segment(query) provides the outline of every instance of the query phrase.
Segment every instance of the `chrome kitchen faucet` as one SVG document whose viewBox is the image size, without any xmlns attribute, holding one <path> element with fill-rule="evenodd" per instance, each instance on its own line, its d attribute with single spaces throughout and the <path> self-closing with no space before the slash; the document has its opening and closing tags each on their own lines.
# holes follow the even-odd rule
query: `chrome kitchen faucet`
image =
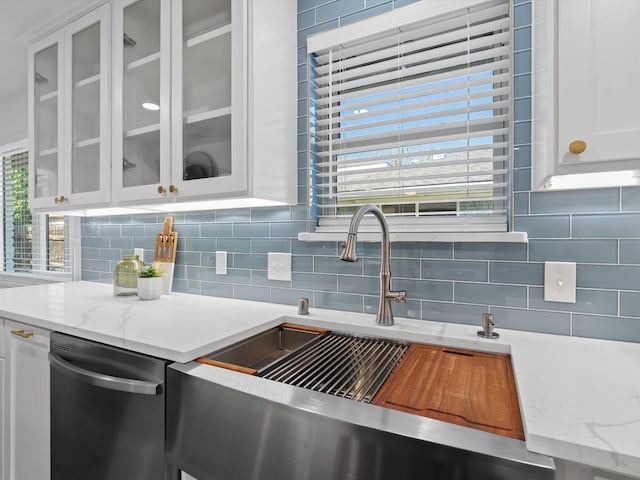
<svg viewBox="0 0 640 480">
<path fill-rule="evenodd" d="M 391 291 L 391 274 L 389 265 L 390 257 L 390 250 L 389 231 L 388 224 L 382 211 L 374 205 L 368 204 L 359 208 L 353 216 L 350 224 L 347 239 L 342 252 L 340 259 L 344 261 L 353 262 L 357 260 L 356 250 L 357 234 L 358 228 L 361 221 L 365 214 L 371 213 L 379 220 L 382 229 L 381 252 L 380 289 L 379 305 L 375 324 L 389 326 L 394 324 L 390 301 L 393 300 L 398 303 L 404 303 L 406 300 L 406 291 Z"/>
</svg>

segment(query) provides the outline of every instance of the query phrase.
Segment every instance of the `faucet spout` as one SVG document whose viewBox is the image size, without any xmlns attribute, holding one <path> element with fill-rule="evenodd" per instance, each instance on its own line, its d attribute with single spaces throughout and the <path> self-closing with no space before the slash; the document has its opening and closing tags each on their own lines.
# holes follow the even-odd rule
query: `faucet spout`
<svg viewBox="0 0 640 480">
<path fill-rule="evenodd" d="M 348 234 L 340 259 L 344 261 L 353 262 L 357 260 L 356 250 L 357 236 L 357 232 L 362 218 L 368 213 L 373 214 L 378 220 L 382 228 L 381 251 L 380 294 L 378 310 L 375 324 L 387 326 L 393 325 L 394 321 L 390 301 L 393 300 L 398 303 L 404 303 L 406 300 L 406 291 L 391 291 L 390 252 L 389 230 L 387 222 L 382 211 L 374 205 L 370 204 L 361 206 L 353 216 L 350 223 Z"/>
</svg>

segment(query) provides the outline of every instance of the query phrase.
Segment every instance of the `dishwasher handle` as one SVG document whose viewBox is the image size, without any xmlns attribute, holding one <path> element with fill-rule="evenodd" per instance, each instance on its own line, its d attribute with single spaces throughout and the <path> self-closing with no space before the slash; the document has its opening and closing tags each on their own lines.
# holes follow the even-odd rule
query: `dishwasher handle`
<svg viewBox="0 0 640 480">
<path fill-rule="evenodd" d="M 72 376 L 97 387 L 130 393 L 149 395 L 159 395 L 162 383 L 160 383 L 138 380 L 112 376 L 95 372 L 76 366 L 53 353 L 49 353 L 48 356 L 51 366 L 61 372 Z"/>
</svg>

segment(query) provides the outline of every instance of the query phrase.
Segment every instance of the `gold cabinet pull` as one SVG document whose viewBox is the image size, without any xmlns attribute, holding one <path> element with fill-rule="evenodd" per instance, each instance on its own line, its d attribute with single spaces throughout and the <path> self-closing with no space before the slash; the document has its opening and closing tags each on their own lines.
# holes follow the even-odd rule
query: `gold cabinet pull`
<svg viewBox="0 0 640 480">
<path fill-rule="evenodd" d="M 585 141 L 581 140 L 573 140 L 569 145 L 569 149 L 570 153 L 575 154 L 580 154 L 584 152 L 586 150 L 587 146 Z"/>
<path fill-rule="evenodd" d="M 176 193 L 178 189 L 177 188 L 175 185 L 171 184 L 169 187 L 169 192 L 174 193 Z"/>
<path fill-rule="evenodd" d="M 25 332 L 24 329 L 19 329 L 21 330 L 11 330 L 10 333 L 17 336 L 28 339 L 34 336 L 34 333 L 32 332 Z"/>
<path fill-rule="evenodd" d="M 158 186 L 157 190 L 159 194 L 162 194 L 166 193 L 166 189 L 162 186 L 160 186 L 162 185 Z"/>
<path fill-rule="evenodd" d="M 59 196 L 61 197 L 56 197 L 54 198 L 54 202 L 55 204 L 62 203 L 68 200 L 65 196 Z"/>
</svg>

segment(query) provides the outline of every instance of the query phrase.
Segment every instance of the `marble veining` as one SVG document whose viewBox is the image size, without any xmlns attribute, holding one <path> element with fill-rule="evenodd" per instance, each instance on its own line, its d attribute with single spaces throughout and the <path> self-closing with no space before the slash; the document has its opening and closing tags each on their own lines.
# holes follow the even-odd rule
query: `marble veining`
<svg viewBox="0 0 640 480">
<path fill-rule="evenodd" d="M 256 302 L 183 294 L 172 294 L 155 301 L 141 301 L 136 297 L 113 297 L 110 285 L 88 282 L 72 282 L 0 289 L 0 316 L 9 319 L 184 363 L 283 322 L 313 325 L 340 331 L 493 352 L 511 354 L 525 431 L 527 449 L 534 452 L 640 478 L 640 344 L 522 332 L 500 328 L 500 317 L 495 318 L 496 328 L 502 336 L 496 340 L 483 339 L 475 335 L 480 325 L 467 325 L 399 318 L 391 327 L 376 326 L 373 315 L 312 308 L 309 316 L 297 316 L 296 307 Z"/>
</svg>

